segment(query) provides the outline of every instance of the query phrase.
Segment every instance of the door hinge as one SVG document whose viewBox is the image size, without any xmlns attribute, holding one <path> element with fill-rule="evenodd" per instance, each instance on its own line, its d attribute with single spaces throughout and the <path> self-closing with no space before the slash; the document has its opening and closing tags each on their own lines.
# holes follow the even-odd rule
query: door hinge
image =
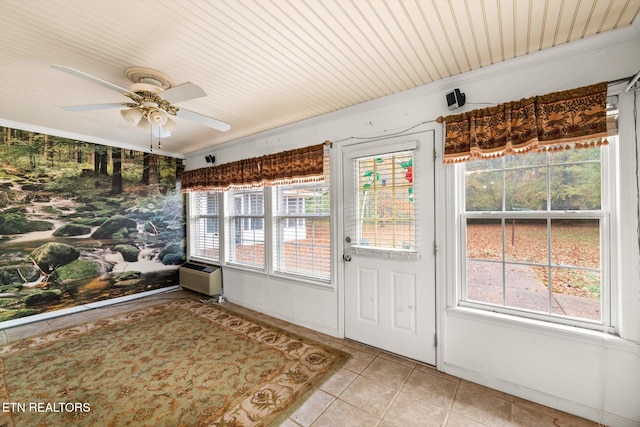
<svg viewBox="0 0 640 427">
<path fill-rule="evenodd" d="M 438 340 L 437 335 L 434 335 L 434 347 L 437 347 L 438 343 Z"/>
<path fill-rule="evenodd" d="M 434 147 L 433 152 L 433 157 L 434 161 L 436 160 L 438 156 L 437 153 L 436 149 Z"/>
<path fill-rule="evenodd" d="M 433 245 L 433 254 L 436 255 L 437 255 L 438 249 L 437 241 L 436 243 L 434 240 Z"/>
</svg>

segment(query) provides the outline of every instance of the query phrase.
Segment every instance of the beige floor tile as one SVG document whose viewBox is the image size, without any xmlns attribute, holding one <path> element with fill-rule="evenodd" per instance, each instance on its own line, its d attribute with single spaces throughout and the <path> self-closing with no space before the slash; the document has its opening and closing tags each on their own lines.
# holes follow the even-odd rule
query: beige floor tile
<svg viewBox="0 0 640 427">
<path fill-rule="evenodd" d="M 432 404 L 447 410 L 451 407 L 458 385 L 457 382 L 442 378 L 419 371 L 414 370 L 402 388 L 401 391 L 418 397 Z"/>
<path fill-rule="evenodd" d="M 347 369 L 341 369 L 328 379 L 321 385 L 320 389 L 336 397 L 340 395 L 351 383 L 357 377 L 356 373 Z"/>
<path fill-rule="evenodd" d="M 419 363 L 414 361 L 400 356 L 395 355 L 385 352 L 379 352 L 381 353 L 377 356 L 380 358 L 398 363 L 399 364 L 412 368 L 414 368 L 419 365 L 421 364 Z"/>
<path fill-rule="evenodd" d="M 398 390 L 400 389 L 412 372 L 413 368 L 402 365 L 392 361 L 377 357 L 365 368 L 361 374 L 363 376 L 369 378 Z"/>
<path fill-rule="evenodd" d="M 5 329 L 5 333 L 7 338 L 7 342 L 12 342 L 31 337 L 51 332 L 51 328 L 46 321 L 40 321 L 38 322 L 22 325 L 7 329 Z"/>
<path fill-rule="evenodd" d="M 373 347 L 352 341 L 346 339 L 345 343 L 347 347 L 356 349 L 377 356 L 381 351 Z"/>
<path fill-rule="evenodd" d="M 290 419 L 285 419 L 280 425 L 279 423 L 279 427 L 299 427 L 301 426 Z"/>
<path fill-rule="evenodd" d="M 457 414 L 463 415 L 476 421 L 494 427 L 511 425 L 512 412 L 513 400 L 503 398 L 503 393 L 498 394 L 493 390 L 470 383 L 466 381 L 461 381 L 451 411 Z"/>
<path fill-rule="evenodd" d="M 117 315 L 121 312 L 118 308 L 112 307 L 102 307 L 102 308 L 85 311 L 84 315 L 88 318 L 90 322 L 103 319 Z"/>
<path fill-rule="evenodd" d="M 359 376 L 347 388 L 338 398 L 378 418 L 382 417 L 397 393 L 397 390 L 385 385 L 369 379 Z"/>
<path fill-rule="evenodd" d="M 378 424 L 379 419 L 366 412 L 338 399 L 332 403 L 330 407 L 312 424 L 312 427 L 374 427 Z"/>
<path fill-rule="evenodd" d="M 426 401 L 405 393 L 399 393 L 382 420 L 391 426 L 398 427 L 422 427 L 443 426 L 447 416 L 447 410 L 431 404 Z"/>
<path fill-rule="evenodd" d="M 331 404 L 335 399 L 335 397 L 320 390 L 317 390 L 289 417 L 294 421 L 301 426 L 307 427 L 311 425 Z"/>
<path fill-rule="evenodd" d="M 346 363 L 343 367 L 359 374 L 374 360 L 376 356 L 370 353 L 364 352 L 355 348 L 346 346 L 341 349 L 352 356 Z"/>
<path fill-rule="evenodd" d="M 557 425 L 565 427 L 598 427 L 597 423 L 535 403 L 516 398 L 514 403 L 513 414 L 513 420 L 516 425 L 530 427 Z"/>
<path fill-rule="evenodd" d="M 47 322 L 52 330 L 56 330 L 74 326 L 89 323 L 90 319 L 82 312 L 78 312 L 80 313 L 76 313 L 64 316 L 57 317 L 47 320 Z"/>
<path fill-rule="evenodd" d="M 486 424 L 483 424 L 472 419 L 459 414 L 453 413 L 449 413 L 446 424 L 445 423 L 446 427 L 486 427 Z"/>
<path fill-rule="evenodd" d="M 498 390 L 487 387 L 474 383 L 462 380 L 461 379 L 461 384 L 464 383 L 464 388 L 472 391 L 478 394 L 489 394 L 496 397 L 506 400 L 510 401 L 514 401 L 515 397 L 507 393 L 502 392 Z M 446 375 L 445 373 L 441 375 Z"/>
<path fill-rule="evenodd" d="M 449 380 L 457 383 L 460 382 L 460 379 L 451 375 L 442 372 L 436 371 L 435 367 L 427 365 L 420 364 L 414 368 L 418 371 L 423 372 L 427 374 L 436 376 L 440 378 Z"/>
</svg>

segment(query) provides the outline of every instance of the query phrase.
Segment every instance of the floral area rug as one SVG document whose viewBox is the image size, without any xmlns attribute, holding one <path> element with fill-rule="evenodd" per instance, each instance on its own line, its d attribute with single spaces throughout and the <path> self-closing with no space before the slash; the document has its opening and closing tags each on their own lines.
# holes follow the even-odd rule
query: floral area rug
<svg viewBox="0 0 640 427">
<path fill-rule="evenodd" d="M 190 426 L 265 426 L 284 417 L 303 401 L 302 397 L 347 360 L 348 355 L 341 351 L 231 312 L 222 307 L 189 300 L 177 300 L 0 347 L 0 403 L 0 426 Z"/>
</svg>

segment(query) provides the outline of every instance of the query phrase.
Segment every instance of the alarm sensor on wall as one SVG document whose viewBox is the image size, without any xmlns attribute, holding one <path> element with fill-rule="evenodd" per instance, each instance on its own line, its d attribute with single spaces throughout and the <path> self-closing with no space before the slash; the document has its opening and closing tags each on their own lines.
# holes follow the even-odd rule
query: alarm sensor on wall
<svg viewBox="0 0 640 427">
<path fill-rule="evenodd" d="M 453 110 L 458 108 L 464 105 L 466 100 L 466 95 L 457 88 L 446 94 L 447 103 L 449 110 Z"/>
</svg>

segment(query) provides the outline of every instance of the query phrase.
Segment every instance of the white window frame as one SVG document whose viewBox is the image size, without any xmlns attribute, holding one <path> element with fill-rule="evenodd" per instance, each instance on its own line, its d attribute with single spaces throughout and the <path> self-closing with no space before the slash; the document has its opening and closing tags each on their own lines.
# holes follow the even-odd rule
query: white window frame
<svg viewBox="0 0 640 427">
<path fill-rule="evenodd" d="M 595 330 L 601 330 L 608 333 L 617 333 L 618 312 L 616 303 L 618 292 L 616 283 L 612 280 L 611 259 L 615 254 L 615 234 L 610 224 L 612 218 L 617 218 L 616 205 L 616 181 L 612 173 L 615 168 L 617 137 L 611 137 L 609 146 L 601 147 L 601 184 L 602 202 L 601 209 L 597 211 L 567 212 L 561 211 L 535 211 L 519 212 L 515 211 L 493 212 L 465 212 L 465 164 L 451 166 L 456 169 L 454 175 L 456 202 L 448 205 L 454 208 L 457 219 L 457 265 L 455 299 L 454 304 L 458 307 L 476 309 L 482 311 L 498 313 L 525 319 L 530 319 Z M 573 318 L 474 301 L 466 300 L 467 272 L 466 239 L 466 222 L 467 218 L 505 218 L 550 219 L 595 218 L 600 219 L 601 291 L 602 305 L 601 322 Z"/>
<path fill-rule="evenodd" d="M 271 187 L 273 202 L 272 213 L 273 231 L 272 237 L 273 247 L 273 255 L 271 264 L 272 272 L 275 274 L 301 278 L 308 281 L 309 280 L 324 284 L 329 284 L 331 279 L 331 267 L 332 259 L 331 250 L 332 246 L 331 237 L 331 206 L 326 213 L 306 213 L 304 199 L 294 197 L 287 195 L 282 196 L 285 201 L 284 206 L 284 211 L 278 212 L 278 205 L 279 189 L 296 188 L 296 184 Z M 306 228 L 307 221 L 312 221 L 315 219 L 329 219 L 329 240 L 328 244 L 329 252 L 329 271 L 326 276 L 309 274 L 284 269 L 280 264 L 284 257 L 284 243 L 286 238 L 286 234 L 292 230 L 292 228 L 297 237 L 299 228 Z M 297 198 L 294 211 L 292 213 L 290 201 Z M 328 184 L 325 191 L 329 191 Z M 295 223 L 295 227 L 290 226 Z"/>
<path fill-rule="evenodd" d="M 258 195 L 257 190 L 252 189 L 248 190 L 229 190 L 224 193 L 225 202 L 224 227 L 225 240 L 227 243 L 225 246 L 225 255 L 224 259 L 226 264 L 265 272 L 268 261 L 267 240 L 268 232 L 266 228 L 267 214 L 266 210 L 268 197 L 265 188 L 260 188 L 259 193 L 262 197 L 263 209 L 263 213 L 259 214 L 252 209 L 253 206 L 252 201 Z M 255 236 L 252 242 L 264 244 L 264 255 L 262 264 L 244 262 L 235 258 L 235 245 L 237 242 L 237 233 L 236 229 L 239 225 L 244 230 L 253 231 Z M 249 213 L 235 214 L 238 200 L 240 203 L 240 210 L 244 213 L 244 206 L 249 202 Z M 259 223 L 262 227 L 255 227 Z M 257 192 L 255 193 L 249 193 L 244 191 Z M 239 201 L 236 196 L 240 196 Z"/>
<path fill-rule="evenodd" d="M 221 193 L 217 192 L 195 192 L 186 194 L 188 200 L 187 207 L 188 228 L 187 233 L 189 237 L 188 254 L 188 259 L 210 263 L 219 264 L 223 258 L 223 245 L 222 241 L 223 231 L 220 227 L 222 223 L 221 216 L 223 211 Z M 218 228 L 217 232 L 213 232 L 211 237 L 213 241 L 213 249 L 217 244 L 218 253 L 218 257 L 208 256 L 204 255 L 205 248 L 198 247 L 200 239 L 191 234 L 197 233 L 199 229 L 197 222 L 204 220 L 214 220 L 218 223 Z M 218 213 L 203 212 L 208 206 L 207 204 L 200 206 L 194 206 L 194 198 L 204 195 L 208 198 L 216 196 Z"/>
</svg>

